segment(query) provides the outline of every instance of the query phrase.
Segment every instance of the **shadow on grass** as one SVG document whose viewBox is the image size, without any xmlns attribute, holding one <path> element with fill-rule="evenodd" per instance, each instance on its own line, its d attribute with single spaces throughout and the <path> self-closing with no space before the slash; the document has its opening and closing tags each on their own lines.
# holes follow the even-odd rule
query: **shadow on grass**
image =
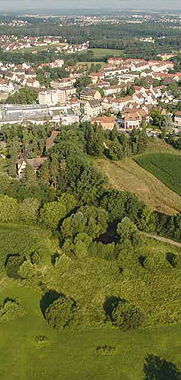
<svg viewBox="0 0 181 380">
<path fill-rule="evenodd" d="M 40 302 L 40 308 L 44 317 L 45 317 L 45 314 L 47 309 L 53 302 L 62 297 L 66 297 L 61 293 L 56 292 L 58 291 L 53 290 L 49 290 L 49 291 L 45 293 L 42 297 L 41 301 Z"/>
<path fill-rule="evenodd" d="M 109 296 L 111 297 L 107 297 L 105 302 L 104 303 L 103 307 L 107 316 L 111 318 L 113 310 L 115 309 L 120 301 L 122 301 L 122 299 L 118 297 L 114 296 Z"/>
<path fill-rule="evenodd" d="M 144 367 L 144 380 L 181 380 L 181 372 L 177 369 L 176 365 L 170 362 L 168 362 L 164 359 L 162 359 L 157 356 L 153 355 L 149 355 L 146 359 L 146 361 Z"/>
</svg>

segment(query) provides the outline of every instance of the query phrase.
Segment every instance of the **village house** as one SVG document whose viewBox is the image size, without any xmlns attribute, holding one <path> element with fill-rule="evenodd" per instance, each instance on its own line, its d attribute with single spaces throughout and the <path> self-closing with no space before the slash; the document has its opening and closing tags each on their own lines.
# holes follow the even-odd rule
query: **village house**
<svg viewBox="0 0 181 380">
<path fill-rule="evenodd" d="M 114 128 L 115 124 L 115 118 L 113 117 L 101 116 L 99 117 L 95 117 L 91 119 L 91 124 L 96 124 L 101 125 L 103 129 L 108 130 L 106 129 L 111 130 Z"/>
<path fill-rule="evenodd" d="M 101 104 L 99 100 L 90 100 L 86 102 L 84 106 L 84 111 L 85 115 L 86 115 L 91 118 L 94 117 L 98 116 L 101 112 L 102 114 L 102 108 Z"/>
<path fill-rule="evenodd" d="M 102 100 L 102 106 L 103 110 L 107 111 L 108 110 L 112 108 L 112 97 L 104 97 Z"/>
<path fill-rule="evenodd" d="M 58 103 L 65 105 L 66 103 L 67 98 L 66 95 L 66 91 L 62 89 L 63 90 L 58 89 L 60 90 L 57 90 L 58 96 Z"/>
<path fill-rule="evenodd" d="M 38 80 L 36 79 L 30 78 L 29 80 L 28 78 L 27 82 L 25 78 L 25 85 L 29 87 L 36 88 L 34 89 L 39 89 L 40 88 L 40 84 Z"/>
<path fill-rule="evenodd" d="M 52 106 L 50 105 L 55 105 L 57 104 L 59 100 L 58 95 L 58 91 L 54 90 L 45 90 L 47 91 L 43 91 L 39 92 L 38 96 L 39 104 L 43 105 L 47 105 Z"/>
<path fill-rule="evenodd" d="M 65 91 L 66 97 L 67 99 L 71 99 L 69 98 L 76 96 L 76 88 L 74 87 L 59 87 L 58 91 Z"/>
<path fill-rule="evenodd" d="M 134 128 L 139 129 L 141 126 L 142 121 L 144 120 L 147 122 L 149 122 L 149 116 L 148 112 L 140 108 L 141 109 L 137 109 L 133 108 L 135 109 L 125 109 L 122 114 L 122 118 L 120 124 L 121 127 L 125 129 L 131 130 Z"/>
<path fill-rule="evenodd" d="M 120 123 L 120 127 L 125 129 L 132 130 L 134 128 L 139 129 L 141 125 L 141 122 L 142 120 L 140 116 L 137 112 L 133 111 L 134 112 L 131 112 L 123 114 L 123 118 L 122 118 Z"/>
<path fill-rule="evenodd" d="M 160 72 L 167 71 L 174 68 L 174 66 L 173 62 L 167 61 L 151 60 L 148 62 L 153 72 Z"/>
<path fill-rule="evenodd" d="M 18 81 L 18 77 L 15 73 L 7 72 L 4 76 L 4 78 L 10 81 L 14 82 Z"/>
<path fill-rule="evenodd" d="M 10 93 L 14 91 L 14 86 L 12 82 L 9 82 L 4 79 L 0 78 L 0 92 L 5 92 Z"/>
<path fill-rule="evenodd" d="M 81 91 L 80 95 L 80 99 L 83 100 L 101 100 L 101 95 L 99 91 L 97 90 L 86 87 L 85 89 Z"/>
<path fill-rule="evenodd" d="M 76 112 L 80 113 L 80 100 L 74 97 L 74 98 L 69 99 L 67 102 L 67 106 L 71 106 L 71 110 L 72 109 Z"/>
<path fill-rule="evenodd" d="M 16 169 L 18 178 L 20 181 L 23 177 L 25 170 L 28 164 L 29 165 L 35 170 L 36 173 L 38 171 L 45 161 L 47 161 L 48 158 L 46 157 L 38 157 L 30 159 L 25 158 L 23 154 L 17 161 L 16 164 Z"/>
<path fill-rule="evenodd" d="M 67 77 L 69 78 L 65 78 L 59 79 L 59 86 L 62 87 L 72 87 L 76 81 L 76 80 L 77 79 L 73 78 Z"/>
<path fill-rule="evenodd" d="M 75 114 L 70 110 L 70 111 L 66 113 L 68 114 L 62 115 L 60 117 L 60 121 L 61 119 L 62 124 L 66 125 L 70 125 L 75 123 L 79 123 L 79 116 Z"/>
<path fill-rule="evenodd" d="M 141 92 L 136 92 L 138 93 L 133 94 L 133 99 L 136 103 L 140 105 L 141 104 L 143 104 L 145 100 L 145 95 L 144 97 L 145 93 L 144 93 L 140 91 Z"/>
<path fill-rule="evenodd" d="M 118 78 L 120 76 L 124 74 L 129 72 L 129 69 L 128 69 L 124 67 L 120 68 L 104 68 L 104 76 L 105 80 L 106 78 L 108 79 L 112 79 L 116 77 Z"/>
<path fill-rule="evenodd" d="M 101 80 L 101 81 L 97 83 L 97 86 L 100 88 L 104 88 L 102 89 L 110 87 L 110 82 L 105 80 Z"/>
<path fill-rule="evenodd" d="M 112 99 L 111 104 L 113 111 L 118 112 L 120 111 L 121 112 L 128 103 L 134 103 L 134 100 L 132 96 L 127 96 L 127 97 L 115 99 Z"/>
<path fill-rule="evenodd" d="M 115 95 L 121 93 L 122 90 L 126 90 L 128 87 L 129 86 L 125 85 L 121 84 L 123 85 L 116 85 L 110 86 L 106 88 L 104 88 L 104 95 L 106 96 Z"/>
<path fill-rule="evenodd" d="M 92 74 L 91 72 L 90 78 L 91 76 L 91 80 L 93 84 L 97 84 L 99 81 L 104 79 L 104 73 L 100 72 L 97 73 L 93 72 Z"/>
<path fill-rule="evenodd" d="M 131 71 L 136 71 L 140 72 L 145 70 L 148 69 L 149 69 L 149 65 L 147 61 L 141 60 L 137 62 L 136 61 L 132 62 L 131 69 Z"/>
<path fill-rule="evenodd" d="M 122 58 L 118 57 L 112 57 L 108 59 L 108 65 L 114 65 L 118 66 L 122 64 L 123 64 L 124 60 Z"/>
<path fill-rule="evenodd" d="M 177 127 L 181 128 L 181 111 L 177 111 L 175 115 L 174 120 L 175 127 L 176 127 L 179 128 Z"/>
</svg>

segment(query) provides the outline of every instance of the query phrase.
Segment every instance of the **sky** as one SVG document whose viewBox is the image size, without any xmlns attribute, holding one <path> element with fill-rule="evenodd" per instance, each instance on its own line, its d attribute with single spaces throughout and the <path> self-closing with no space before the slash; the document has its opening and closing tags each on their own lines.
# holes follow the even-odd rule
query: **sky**
<svg viewBox="0 0 181 380">
<path fill-rule="evenodd" d="M 181 9 L 181 0 L 50 0 L 0 0 L 0 10 L 3 11 L 30 9 L 61 9 L 70 8 L 74 9 L 79 8 L 116 8 L 123 9 L 127 8 L 140 9 L 164 9 L 177 10 Z"/>
</svg>

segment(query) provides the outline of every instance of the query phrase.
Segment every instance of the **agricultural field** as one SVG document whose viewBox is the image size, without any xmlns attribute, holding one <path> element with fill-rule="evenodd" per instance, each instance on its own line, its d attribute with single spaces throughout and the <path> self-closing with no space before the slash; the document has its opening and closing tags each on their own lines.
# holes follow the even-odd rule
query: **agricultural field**
<svg viewBox="0 0 181 380">
<path fill-rule="evenodd" d="M 181 156 L 179 155 L 170 154 L 164 153 L 156 153 L 154 154 L 144 154 L 135 158 L 136 163 L 138 164 L 146 170 L 151 173 L 168 187 L 175 192 L 180 195 L 181 195 Z"/>
<path fill-rule="evenodd" d="M 108 179 L 108 185 L 119 190 L 125 191 L 129 191 L 137 196 L 142 200 L 152 209 L 171 215 L 181 211 L 181 197 L 169 188 L 153 175 L 143 168 L 130 158 L 123 160 L 114 162 L 109 160 L 103 159 L 99 159 L 94 161 L 95 164 Z M 163 151 L 168 146 L 163 145 L 162 147 Z M 154 148 L 150 145 L 149 148 L 151 150 Z"/>
</svg>

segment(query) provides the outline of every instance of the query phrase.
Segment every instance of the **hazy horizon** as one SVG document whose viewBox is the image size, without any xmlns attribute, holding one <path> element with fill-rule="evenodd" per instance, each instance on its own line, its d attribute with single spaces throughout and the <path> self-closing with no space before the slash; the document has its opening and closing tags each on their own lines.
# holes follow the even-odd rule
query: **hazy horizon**
<svg viewBox="0 0 181 380">
<path fill-rule="evenodd" d="M 59 0 L 52 0 L 51 2 L 47 0 L 0 0 L 0 6 L 1 12 L 6 11 L 10 12 L 24 10 L 56 10 L 86 9 L 101 9 L 101 8 L 113 10 L 116 9 L 122 10 L 127 9 L 148 9 L 157 10 L 161 9 L 168 10 L 177 10 L 181 9 L 181 5 L 180 0 L 115 0 L 114 2 L 111 0 L 92 0 L 91 2 L 87 0 L 65 0 L 67 1 Z"/>
</svg>

